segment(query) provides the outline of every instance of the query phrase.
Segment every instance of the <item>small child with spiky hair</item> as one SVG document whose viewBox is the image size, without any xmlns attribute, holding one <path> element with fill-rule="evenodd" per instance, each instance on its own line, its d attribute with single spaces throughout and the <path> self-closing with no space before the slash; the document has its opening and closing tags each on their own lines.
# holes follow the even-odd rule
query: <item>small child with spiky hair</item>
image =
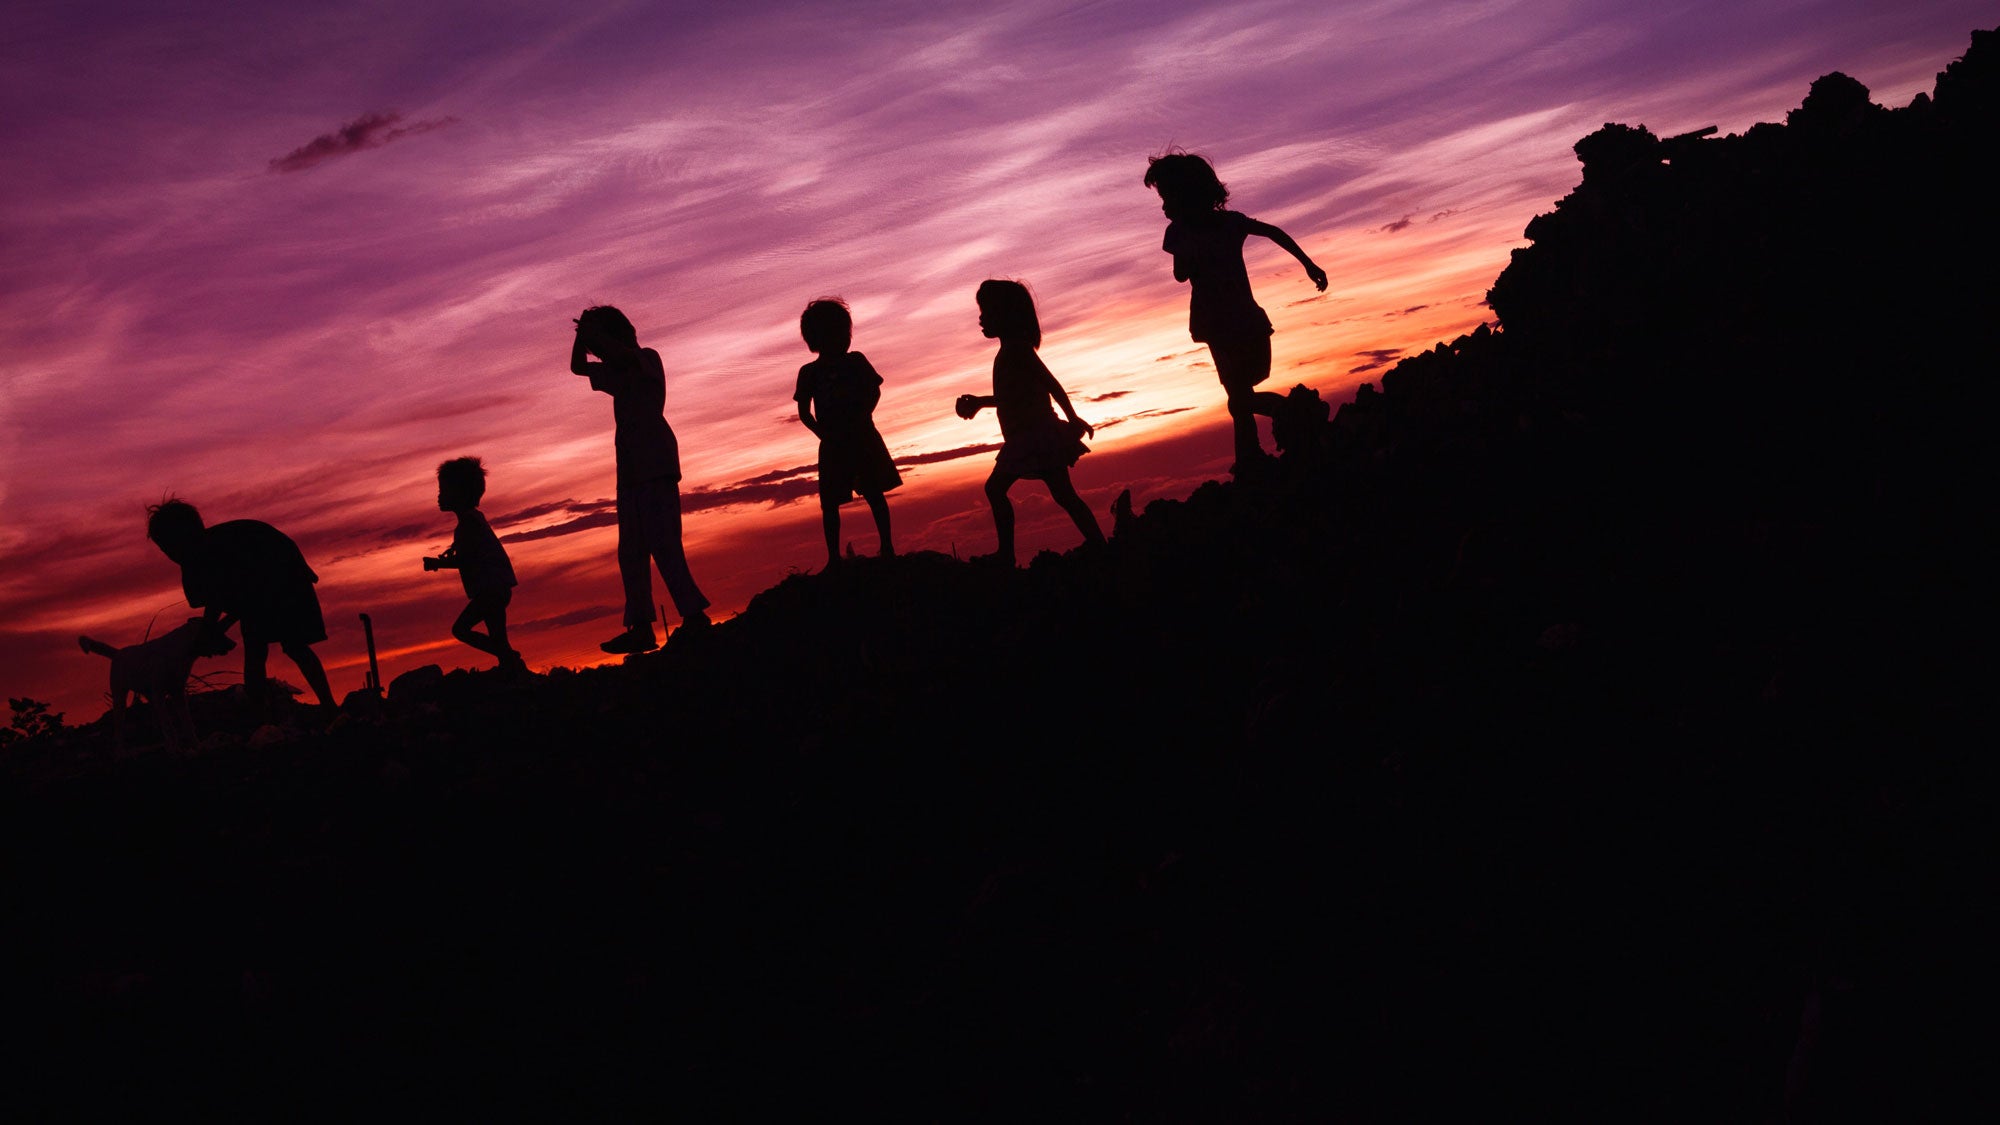
<svg viewBox="0 0 2000 1125">
<path fill-rule="evenodd" d="M 458 516 L 452 544 L 441 556 L 424 558 L 425 570 L 458 569 L 468 602 L 452 626 L 453 637 L 470 646 L 496 657 L 502 671 L 526 671 L 522 655 L 510 647 L 506 631 L 506 611 L 517 580 L 505 550 L 478 507 L 485 490 L 486 472 L 479 458 L 466 456 L 444 461 L 437 469 L 439 509 Z M 483 623 L 487 630 L 482 633 L 473 627 Z"/>
</svg>

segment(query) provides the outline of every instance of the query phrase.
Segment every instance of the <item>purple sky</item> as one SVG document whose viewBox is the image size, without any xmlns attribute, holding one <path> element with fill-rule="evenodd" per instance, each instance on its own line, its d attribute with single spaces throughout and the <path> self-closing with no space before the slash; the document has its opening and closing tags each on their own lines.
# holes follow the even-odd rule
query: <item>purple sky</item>
<svg viewBox="0 0 2000 1125">
<path fill-rule="evenodd" d="M 667 417 L 681 437 L 693 568 L 722 613 L 821 557 L 810 440 L 788 398 L 804 351 L 795 318 L 808 299 L 839 293 L 854 306 L 856 342 L 888 380 L 876 423 L 908 469 L 891 502 L 902 549 L 991 550 L 991 522 L 978 491 L 998 429 L 952 415 L 951 398 L 988 389 L 992 345 L 978 335 L 971 293 L 986 276 L 1023 278 L 1040 300 L 1047 362 L 1100 432 L 1076 479 L 1098 512 L 1125 486 L 1141 505 L 1221 474 L 1230 456 L 1221 392 L 1185 330 L 1186 298 L 1159 249 L 1163 219 L 1140 179 L 1147 155 L 1176 144 L 1212 157 L 1243 211 L 1287 229 L 1333 277 L 1320 297 L 1282 250 L 1253 243 L 1251 277 L 1277 325 L 1275 388 L 1306 381 L 1337 401 L 1394 360 L 1487 320 L 1480 300 L 1527 222 L 1577 182 L 1572 142 L 1609 120 L 1671 132 L 1782 119 L 1821 73 L 1845 70 L 1885 104 L 1904 105 L 1999 14 L 1992 3 L 1240 3 L 960 4 L 900 4 L 13 4 L 0 54 L 0 239 L 0 691 L 50 700 L 80 721 L 101 712 L 105 664 L 75 648 L 78 632 L 123 645 L 186 615 L 175 568 L 143 538 L 143 505 L 175 491 L 215 520 L 261 517 L 297 537 L 320 574 L 336 692 L 360 685 L 359 611 L 373 615 L 388 674 L 419 663 L 484 664 L 446 632 L 461 602 L 455 580 L 419 570 L 452 526 L 433 506 L 436 462 L 472 452 L 491 470 L 485 512 L 516 542 L 518 642 L 534 665 L 589 663 L 618 624 L 613 538 L 601 515 L 612 488 L 610 405 L 566 371 L 571 318 L 588 303 L 621 305 L 669 366 Z M 1025 548 L 1071 546 L 1074 530 L 1031 481 L 1016 491 Z M 867 552 L 874 532 L 857 504 L 843 528 Z"/>
</svg>

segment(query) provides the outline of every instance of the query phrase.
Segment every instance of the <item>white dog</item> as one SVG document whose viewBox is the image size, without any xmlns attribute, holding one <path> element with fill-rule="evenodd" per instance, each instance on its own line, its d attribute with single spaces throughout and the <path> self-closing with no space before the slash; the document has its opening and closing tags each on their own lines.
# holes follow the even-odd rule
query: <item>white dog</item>
<svg viewBox="0 0 2000 1125">
<path fill-rule="evenodd" d="M 196 657 L 225 653 L 235 646 L 227 636 L 218 635 L 204 642 L 204 619 L 192 616 L 181 626 L 139 644 L 118 648 L 82 635 L 78 640 L 83 651 L 105 656 L 111 660 L 110 681 L 115 744 L 122 751 L 124 744 L 124 716 L 128 696 L 136 694 L 150 702 L 158 716 L 166 748 L 191 752 L 196 742 L 185 689 Z"/>
</svg>

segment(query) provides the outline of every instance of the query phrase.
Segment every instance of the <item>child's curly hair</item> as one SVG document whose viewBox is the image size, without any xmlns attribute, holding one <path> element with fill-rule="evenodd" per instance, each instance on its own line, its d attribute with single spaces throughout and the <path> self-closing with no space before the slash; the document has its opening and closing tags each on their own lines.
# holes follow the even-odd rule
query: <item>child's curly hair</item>
<svg viewBox="0 0 2000 1125">
<path fill-rule="evenodd" d="M 811 301 L 800 316 L 800 332 L 809 349 L 818 354 L 844 352 L 852 340 L 852 320 L 848 305 L 840 297 L 824 297 Z"/>
<path fill-rule="evenodd" d="M 437 477 L 440 486 L 454 488 L 470 498 L 475 506 L 483 499 L 487 474 L 480 459 L 473 456 L 462 456 L 445 461 L 438 466 Z"/>
<path fill-rule="evenodd" d="M 1143 181 L 1146 187 L 1157 189 L 1164 200 L 1196 209 L 1222 209 L 1228 200 L 1229 192 L 1208 161 L 1201 156 L 1178 150 L 1171 150 L 1161 155 L 1151 157 Z"/>
</svg>

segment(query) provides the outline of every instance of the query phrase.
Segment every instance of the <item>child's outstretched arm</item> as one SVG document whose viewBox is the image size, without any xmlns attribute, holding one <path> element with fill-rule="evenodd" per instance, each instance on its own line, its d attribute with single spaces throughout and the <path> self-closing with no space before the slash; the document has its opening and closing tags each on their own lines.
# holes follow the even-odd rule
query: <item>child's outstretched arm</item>
<svg viewBox="0 0 2000 1125">
<path fill-rule="evenodd" d="M 1250 226 L 1250 232 L 1267 238 L 1284 249 L 1300 262 L 1309 278 L 1320 292 L 1324 292 L 1328 284 L 1327 274 L 1316 265 L 1297 243 L 1283 230 L 1273 225 L 1253 220 Z"/>
<path fill-rule="evenodd" d="M 988 395 L 984 396 L 968 394 L 962 394 L 955 401 L 955 411 L 962 419 L 973 419 L 981 408 L 997 406 L 994 396 Z"/>
</svg>

